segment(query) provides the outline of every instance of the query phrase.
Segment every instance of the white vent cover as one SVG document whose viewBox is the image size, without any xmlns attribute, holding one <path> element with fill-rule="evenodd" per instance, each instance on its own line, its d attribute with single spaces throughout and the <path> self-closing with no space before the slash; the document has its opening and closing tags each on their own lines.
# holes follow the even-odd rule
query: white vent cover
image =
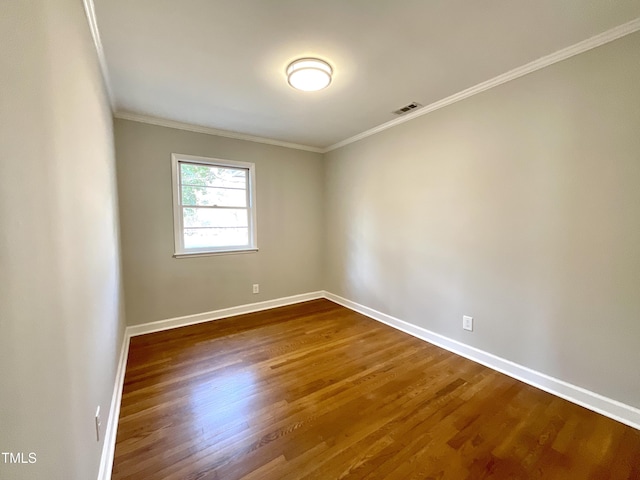
<svg viewBox="0 0 640 480">
<path fill-rule="evenodd" d="M 413 102 L 409 104 L 405 106 L 404 106 L 397 110 L 392 112 L 393 114 L 398 115 L 403 115 L 420 107 L 422 107 L 422 105 L 416 102 Z"/>
</svg>

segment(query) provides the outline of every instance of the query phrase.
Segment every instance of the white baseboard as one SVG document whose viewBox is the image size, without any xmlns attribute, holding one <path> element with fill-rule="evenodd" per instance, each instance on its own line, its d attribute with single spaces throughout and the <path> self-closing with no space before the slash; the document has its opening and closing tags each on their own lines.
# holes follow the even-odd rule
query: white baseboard
<svg viewBox="0 0 640 480">
<path fill-rule="evenodd" d="M 114 389 L 105 433 L 100 465 L 98 476 L 98 480 L 111 480 L 119 415 L 130 341 L 130 337 L 206 322 L 269 309 L 321 298 L 324 298 L 325 292 L 321 291 L 312 292 L 229 308 L 157 321 L 128 327 L 125 329 L 123 342 L 116 374 Z"/>
<path fill-rule="evenodd" d="M 233 307 L 202 313 L 173 318 L 136 325 L 127 327 L 126 333 L 130 337 L 201 323 L 269 309 L 321 298 L 325 297 L 323 291 L 318 291 L 286 297 Z"/>
<path fill-rule="evenodd" d="M 169 319 L 133 326 L 126 327 L 116 376 L 112 401 L 105 433 L 98 480 L 109 480 L 111 476 L 122 393 L 130 340 L 131 337 L 264 310 L 321 298 L 325 298 L 359 313 L 430 343 L 438 346 L 562 398 L 640 430 L 640 409 L 625 404 L 520 365 L 510 361 L 375 310 L 326 291 L 318 291 L 288 297 Z"/>
<path fill-rule="evenodd" d="M 479 349 L 449 338 L 362 305 L 329 292 L 325 292 L 325 298 L 380 322 L 476 362 L 540 389 L 625 424 L 640 430 L 640 409 L 631 406 L 528 368 Z"/>
<path fill-rule="evenodd" d="M 125 329 L 119 360 L 116 372 L 115 383 L 108 418 L 104 435 L 103 445 L 98 478 L 98 480 L 110 480 L 111 476 L 115 449 L 117 429 L 120 409 L 124 380 L 129 347 L 129 337 Z"/>
</svg>

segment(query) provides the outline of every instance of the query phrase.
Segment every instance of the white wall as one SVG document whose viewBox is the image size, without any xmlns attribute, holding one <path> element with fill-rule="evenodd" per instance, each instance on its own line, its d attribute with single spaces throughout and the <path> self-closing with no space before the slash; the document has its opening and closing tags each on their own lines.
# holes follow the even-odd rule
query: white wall
<svg viewBox="0 0 640 480">
<path fill-rule="evenodd" d="M 640 400 L 640 160 L 640 36 L 639 32 L 332 152 L 325 156 L 326 263 L 325 289 L 359 303 L 549 375 L 640 408 Z M 460 326 L 463 314 L 475 317 L 475 332 L 464 332 Z"/>
<path fill-rule="evenodd" d="M 0 479 L 41 479 L 88 480 L 97 476 L 102 443 L 95 439 L 94 414 L 99 404 L 106 424 L 123 330 L 123 323 L 112 121 L 82 5 L 80 0 L 4 0 L 0 20 L 0 357 L 0 452 L 36 453 L 36 464 L 8 465 L 0 455 Z"/>
</svg>

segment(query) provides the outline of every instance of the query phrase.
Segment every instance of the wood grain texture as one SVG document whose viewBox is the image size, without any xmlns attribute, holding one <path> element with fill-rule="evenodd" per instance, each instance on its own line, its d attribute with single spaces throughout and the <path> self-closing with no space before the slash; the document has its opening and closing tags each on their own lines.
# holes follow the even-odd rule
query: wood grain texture
<svg viewBox="0 0 640 480">
<path fill-rule="evenodd" d="M 640 479 L 640 432 L 367 318 L 327 300 L 316 300 L 304 303 L 132 338 L 123 392 L 112 479 L 178 480 L 189 479 L 259 480 L 340 479 Z"/>
</svg>

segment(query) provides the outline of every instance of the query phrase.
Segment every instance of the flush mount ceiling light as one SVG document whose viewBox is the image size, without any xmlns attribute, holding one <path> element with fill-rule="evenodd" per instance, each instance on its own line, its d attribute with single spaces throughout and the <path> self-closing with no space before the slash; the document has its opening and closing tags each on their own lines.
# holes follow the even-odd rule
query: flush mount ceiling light
<svg viewBox="0 0 640 480">
<path fill-rule="evenodd" d="M 333 70 L 330 65 L 322 60 L 314 58 L 304 58 L 293 61 L 287 68 L 286 71 L 288 79 L 288 83 L 294 88 L 304 91 L 316 91 L 325 88 L 331 83 Z"/>
</svg>

